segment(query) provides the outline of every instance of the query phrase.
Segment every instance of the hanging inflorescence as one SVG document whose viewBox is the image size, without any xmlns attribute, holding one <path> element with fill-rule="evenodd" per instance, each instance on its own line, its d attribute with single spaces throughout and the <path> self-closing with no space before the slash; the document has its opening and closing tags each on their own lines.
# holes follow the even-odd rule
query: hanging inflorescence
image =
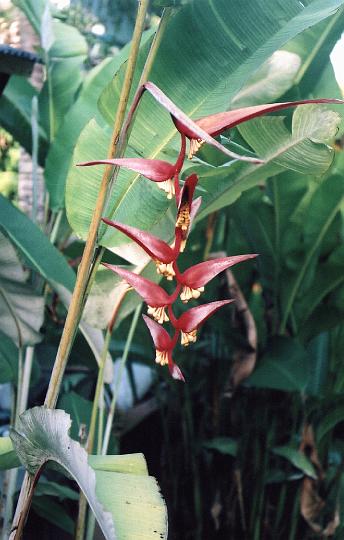
<svg viewBox="0 0 344 540">
<path fill-rule="evenodd" d="M 169 244 L 145 231 L 104 218 L 103 221 L 123 233 L 140 246 L 154 261 L 158 274 L 170 281 L 175 281 L 175 291 L 170 295 L 159 285 L 139 275 L 115 265 L 102 263 L 108 268 L 123 278 L 147 303 L 149 316 L 143 315 L 144 320 L 151 334 L 156 350 L 156 362 L 161 365 L 168 365 L 171 375 L 176 379 L 184 380 L 183 374 L 172 358 L 172 353 L 178 341 L 185 347 L 196 341 L 198 328 L 217 310 L 233 301 L 229 299 L 209 303 L 190 308 L 177 318 L 172 307 L 179 297 L 185 304 L 200 297 L 206 284 L 221 272 L 240 262 L 256 257 L 256 254 L 240 255 L 220 258 L 202 262 L 180 272 L 178 265 L 178 258 L 185 248 L 192 222 L 201 204 L 201 197 L 194 198 L 198 177 L 195 173 L 188 176 L 181 188 L 180 176 L 186 153 L 186 139 L 189 138 L 189 159 L 193 156 L 204 142 L 211 144 L 230 157 L 257 164 L 262 163 L 260 159 L 235 154 L 219 143 L 213 137 L 228 129 L 257 116 L 292 106 L 313 103 L 344 103 L 340 100 L 320 99 L 253 106 L 211 115 L 194 122 L 189 118 L 158 88 L 149 81 L 139 89 L 129 116 L 133 114 L 145 89 L 170 112 L 174 123 L 181 136 L 180 151 L 176 163 L 172 164 L 164 161 L 139 158 L 124 158 L 100 160 L 79 164 L 85 166 L 103 164 L 117 165 L 134 171 L 157 183 L 157 186 L 165 191 L 168 199 L 174 199 L 176 206 L 176 217 L 173 243 Z M 172 337 L 162 325 L 169 321 L 174 331 Z"/>
</svg>

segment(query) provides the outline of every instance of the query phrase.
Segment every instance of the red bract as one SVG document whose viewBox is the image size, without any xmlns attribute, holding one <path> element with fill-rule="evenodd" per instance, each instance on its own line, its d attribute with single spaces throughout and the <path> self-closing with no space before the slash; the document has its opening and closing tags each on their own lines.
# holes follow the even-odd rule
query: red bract
<svg viewBox="0 0 344 540">
<path fill-rule="evenodd" d="M 174 323 L 175 328 L 181 331 L 181 344 L 185 346 L 189 346 L 189 343 L 196 342 L 197 338 L 197 331 L 200 325 L 204 323 L 207 319 L 223 306 L 233 302 L 235 300 L 229 299 L 227 300 L 217 301 L 195 307 L 190 309 L 182 314 Z"/>
<path fill-rule="evenodd" d="M 177 169 L 178 163 L 175 165 L 165 161 L 139 158 L 119 158 L 115 159 L 108 159 L 86 162 L 77 164 L 77 166 L 92 166 L 101 164 L 104 165 L 104 164 L 123 167 L 136 172 L 159 184 L 159 187 L 167 193 L 167 197 L 171 199 L 175 193 L 175 189 L 173 179 L 175 174 L 179 172 Z"/>
<path fill-rule="evenodd" d="M 178 277 L 178 281 L 184 286 L 180 295 L 181 300 L 185 303 L 192 299 L 197 299 L 204 290 L 204 286 L 212 279 L 220 273 L 230 267 L 243 261 L 257 257 L 257 254 L 244 254 L 246 255 L 241 255 L 215 259 L 197 264 L 189 268 Z"/>
<path fill-rule="evenodd" d="M 115 265 L 111 265 L 106 263 L 101 263 L 105 266 L 116 273 L 135 289 L 138 294 L 143 298 L 148 305 L 148 314 L 152 315 L 160 324 L 169 320 L 169 319 L 164 309 L 173 302 L 174 298 L 169 296 L 164 289 L 163 289 L 158 285 L 143 277 L 132 272 L 119 267 Z"/>
<path fill-rule="evenodd" d="M 174 277 L 175 273 L 172 267 L 172 263 L 179 254 L 178 246 L 177 243 L 173 249 L 165 242 L 145 231 L 113 221 L 103 218 L 104 222 L 122 232 L 138 244 L 154 261 L 157 267 L 157 272 L 170 280 Z"/>
<path fill-rule="evenodd" d="M 221 112 L 216 114 L 203 117 L 195 121 L 196 125 L 210 135 L 214 137 L 226 130 L 234 127 L 244 122 L 271 112 L 274 112 L 299 105 L 328 103 L 329 104 L 343 104 L 344 100 L 319 98 L 310 100 L 301 100 L 293 102 L 286 102 L 246 107 L 229 111 Z M 175 120 L 174 122 L 178 130 L 190 139 L 190 148 L 189 157 L 193 156 L 204 142 L 208 142 L 203 138 L 196 134 L 194 130 L 190 129 L 182 122 Z"/>
<path fill-rule="evenodd" d="M 179 367 L 172 361 L 172 351 L 175 345 L 176 339 L 172 339 L 166 330 L 147 316 L 143 315 L 143 318 L 150 332 L 156 349 L 156 363 L 163 365 L 168 365 L 172 377 L 179 380 L 185 381 L 184 377 Z M 176 337 L 178 337 L 177 333 Z"/>
<path fill-rule="evenodd" d="M 145 89 L 149 91 L 160 104 L 171 113 L 174 122 L 179 131 L 188 137 L 188 138 L 199 139 L 213 146 L 225 154 L 232 158 L 258 164 L 264 162 L 258 158 L 254 158 L 237 154 L 229 150 L 218 142 L 195 122 L 193 121 L 182 111 L 152 82 L 148 82 L 143 85 Z"/>
</svg>

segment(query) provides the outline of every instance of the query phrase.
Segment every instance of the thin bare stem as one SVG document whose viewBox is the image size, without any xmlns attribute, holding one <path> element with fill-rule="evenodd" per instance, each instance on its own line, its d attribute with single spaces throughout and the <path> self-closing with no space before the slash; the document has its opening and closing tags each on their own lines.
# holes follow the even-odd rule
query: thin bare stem
<svg viewBox="0 0 344 540">
<path fill-rule="evenodd" d="M 102 456 L 107 454 L 112 426 L 115 412 L 118 394 L 123 372 L 125 367 L 128 356 L 132 342 L 136 328 L 141 309 L 141 303 L 136 309 L 134 313 L 121 360 L 121 362 L 116 379 L 114 391 L 112 400 L 106 424 L 104 437 L 102 451 Z"/>
</svg>

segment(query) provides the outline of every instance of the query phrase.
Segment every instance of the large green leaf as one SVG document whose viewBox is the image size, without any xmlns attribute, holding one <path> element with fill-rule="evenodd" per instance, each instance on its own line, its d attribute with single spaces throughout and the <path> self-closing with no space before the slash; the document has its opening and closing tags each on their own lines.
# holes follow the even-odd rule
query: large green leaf
<svg viewBox="0 0 344 540">
<path fill-rule="evenodd" d="M 10 241 L 0 232 L 0 327 L 5 334 L 19 346 L 34 344 L 41 341 L 42 337 L 39 332 L 43 323 L 44 313 L 44 302 L 43 297 L 36 292 L 28 281 L 29 276 L 27 271 L 24 270 L 18 257 Z"/>
<path fill-rule="evenodd" d="M 60 464 L 76 480 L 86 497 L 107 540 L 152 540 L 156 538 L 167 539 L 167 522 L 166 507 L 160 493 L 155 479 L 148 476 L 146 470 L 142 465 L 142 456 L 134 456 L 128 460 L 118 460 L 117 456 L 113 456 L 113 466 L 110 465 L 111 458 L 98 460 L 94 457 L 95 471 L 88 463 L 88 456 L 85 450 L 68 435 L 71 424 L 70 417 L 64 411 L 47 409 L 43 407 L 36 407 L 21 414 L 17 429 L 11 431 L 11 439 L 18 455 L 30 474 L 34 475 L 46 462 L 52 460 Z M 128 474 L 128 470 L 133 472 Z"/>
<path fill-rule="evenodd" d="M 34 96 L 37 96 L 37 91 L 24 77 L 12 75 L 4 91 L 0 98 L 0 125 L 4 128 L 30 153 L 32 152 L 32 139 L 31 116 L 32 100 Z M 48 145 L 47 136 L 42 126 L 39 126 L 39 161 L 43 164 Z"/>
<path fill-rule="evenodd" d="M 182 8 L 169 25 L 158 53 L 150 77 L 172 99 L 189 115 L 196 117 L 226 109 L 232 98 L 250 77 L 275 50 L 306 28 L 333 14 L 342 3 L 341 1 L 317 0 L 306 6 L 295 0 L 283 4 L 270 1 L 258 3 L 252 0 L 243 4 L 226 0 L 211 2 L 200 0 Z M 121 171 L 110 205 L 119 221 L 132 221 L 131 216 L 135 217 L 135 225 L 146 229 L 158 222 L 167 205 L 162 194 L 136 175 Z M 176 132 L 169 116 L 149 97 L 145 96 L 138 112 L 130 140 L 129 154 L 153 158 L 157 157 L 164 158 L 176 147 Z M 76 170 L 72 168 L 68 177 L 66 201 L 69 218 L 75 231 L 83 238 L 87 234 L 101 173 L 99 169 L 94 171 Z M 86 128 L 80 140 L 83 151 L 77 147 L 74 161 L 105 157 L 108 137 L 101 127 L 92 124 Z M 100 103 L 101 110 L 108 121 L 112 122 L 123 78 L 123 69 L 102 96 Z M 114 245 L 118 237 L 112 232 L 106 234 L 101 242 L 107 245 Z M 135 78 L 136 83 L 143 64 L 143 59 L 141 54 Z M 96 138 L 104 141 L 92 148 Z"/>
<path fill-rule="evenodd" d="M 89 72 L 86 77 L 77 99 L 63 119 L 60 128 L 57 130 L 55 139 L 48 152 L 44 174 L 48 191 L 50 195 L 50 204 L 52 209 L 56 210 L 64 206 L 65 194 L 65 185 L 68 171 L 76 142 L 82 130 L 92 117 L 97 114 L 97 101 L 103 89 L 110 81 L 113 75 L 127 58 L 129 50 L 129 46 L 125 46 L 114 58 L 108 58 Z M 152 31 L 150 30 L 143 35 L 142 42 L 150 41 Z"/>
<path fill-rule="evenodd" d="M 76 94 L 84 78 L 84 72 L 83 65 L 88 51 L 87 42 L 78 29 L 53 18 L 50 12 L 50 3 L 46 2 L 40 28 L 40 39 L 44 54 L 46 66 L 46 80 L 39 95 L 39 114 L 40 120 L 52 141 L 65 115 L 75 99 Z"/>
<path fill-rule="evenodd" d="M 301 67 L 295 81 L 297 93 L 305 96 L 314 94 L 314 90 L 319 90 L 319 86 L 318 82 L 327 70 L 329 63 L 329 56 L 336 43 L 340 38 L 343 31 L 344 19 L 344 13 L 342 7 L 334 17 L 325 20 L 303 32 L 286 45 L 285 49 L 296 54 L 300 57 L 302 62 Z M 316 95 L 321 95 L 327 98 L 326 94 L 321 93 Z M 333 92 L 330 97 L 338 97 Z"/>
<path fill-rule="evenodd" d="M 280 337 L 276 337 L 271 340 L 265 353 L 258 363 L 257 367 L 253 373 L 246 381 L 250 385 L 260 388 L 269 388 L 291 392 L 296 391 L 302 392 L 305 388 L 307 384 L 309 376 L 309 360 L 306 352 L 302 346 L 296 341 L 290 338 Z"/>
<path fill-rule="evenodd" d="M 285 93 L 293 84 L 296 75 L 300 67 L 301 59 L 299 54 L 283 50 L 276 50 L 273 54 L 235 96 L 231 101 L 231 109 L 242 107 L 273 102 Z"/>
<path fill-rule="evenodd" d="M 54 281 L 63 285 L 70 290 L 74 288 L 75 276 L 73 271 L 69 266 L 61 253 L 50 243 L 48 239 L 36 225 L 23 213 L 19 210 L 5 198 L 0 195 L 0 230 L 3 230 L 17 248 L 18 248 L 28 264 L 48 281 Z"/>
</svg>

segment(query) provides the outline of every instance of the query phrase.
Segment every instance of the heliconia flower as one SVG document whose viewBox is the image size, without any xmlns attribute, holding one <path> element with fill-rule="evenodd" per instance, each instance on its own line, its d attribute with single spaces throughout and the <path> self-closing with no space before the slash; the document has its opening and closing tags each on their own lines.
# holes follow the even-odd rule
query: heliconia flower
<svg viewBox="0 0 344 540">
<path fill-rule="evenodd" d="M 193 197 L 196 186 L 198 181 L 198 177 L 196 174 L 192 174 L 186 179 L 184 184 L 180 192 L 177 202 L 177 215 L 175 228 L 181 230 L 182 238 L 182 242 L 181 251 L 184 251 L 186 239 L 190 228 L 191 221 L 191 217 L 193 202 Z"/>
<path fill-rule="evenodd" d="M 183 346 L 187 346 L 191 343 L 196 342 L 197 338 L 197 331 L 200 325 L 204 323 L 208 318 L 224 305 L 234 302 L 233 298 L 227 300 L 217 301 L 195 307 L 190 309 L 182 314 L 174 323 L 175 328 L 181 331 L 181 343 Z"/>
<path fill-rule="evenodd" d="M 172 351 L 176 342 L 176 338 L 171 338 L 167 331 L 161 326 L 148 317 L 143 314 L 143 318 L 150 332 L 156 349 L 156 357 L 155 362 L 163 366 L 167 364 L 173 378 L 180 380 L 185 381 L 184 377 L 179 367 L 172 361 Z M 174 336 L 178 338 L 178 333 Z"/>
<path fill-rule="evenodd" d="M 204 117 L 195 120 L 195 124 L 200 128 L 213 137 L 217 136 L 224 131 L 256 117 L 269 113 L 300 105 L 313 104 L 343 104 L 344 100 L 319 98 L 320 99 L 302 100 L 291 102 L 286 102 L 253 106 L 222 112 Z M 194 130 L 187 128 L 184 123 L 174 119 L 174 122 L 178 130 L 190 139 L 190 144 L 189 159 L 193 156 L 206 140 L 196 134 Z"/>
<path fill-rule="evenodd" d="M 134 227 L 129 226 L 118 223 L 118 222 L 104 218 L 101 220 L 123 233 L 135 242 L 153 259 L 156 265 L 158 274 L 161 274 L 169 280 L 172 280 L 175 275 L 172 263 L 177 257 L 179 253 L 178 245 L 176 242 L 174 248 L 171 248 L 166 242 L 147 232 Z"/>
<path fill-rule="evenodd" d="M 180 109 L 152 82 L 148 81 L 143 86 L 163 107 L 169 111 L 176 126 L 179 131 L 190 139 L 200 140 L 206 142 L 232 158 L 258 164 L 263 162 L 262 160 L 237 154 L 231 151 L 222 145 L 200 126 L 192 120 Z"/>
<path fill-rule="evenodd" d="M 137 158 L 118 158 L 114 159 L 108 159 L 86 162 L 77 164 L 77 166 L 90 166 L 102 164 L 123 167 L 136 172 L 157 183 L 158 187 L 167 193 L 167 198 L 171 200 L 175 193 L 174 177 L 177 172 L 178 174 L 179 163 L 175 164 L 175 165 L 165 161 L 161 160 Z"/>
<path fill-rule="evenodd" d="M 181 300 L 185 303 L 192 299 L 197 299 L 204 290 L 204 286 L 212 279 L 221 272 L 234 265 L 249 259 L 257 257 L 257 254 L 246 254 L 244 255 L 240 255 L 221 258 L 211 260 L 200 263 L 189 268 L 178 276 L 178 282 L 183 285 L 182 291 L 180 295 Z"/>
<path fill-rule="evenodd" d="M 148 314 L 161 324 L 170 320 L 169 319 L 165 311 L 166 307 L 173 302 L 174 298 L 169 296 L 165 290 L 155 283 L 137 274 L 114 265 L 106 263 L 101 263 L 105 266 L 116 273 L 135 289 L 140 296 L 144 299 L 148 306 Z"/>
</svg>

